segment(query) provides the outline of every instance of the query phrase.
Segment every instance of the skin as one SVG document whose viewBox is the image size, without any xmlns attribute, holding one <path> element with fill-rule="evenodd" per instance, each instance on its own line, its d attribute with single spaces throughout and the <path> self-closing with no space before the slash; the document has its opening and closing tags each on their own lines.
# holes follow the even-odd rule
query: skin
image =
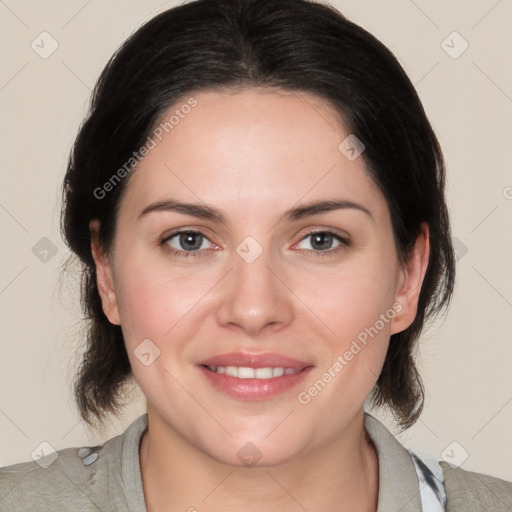
<svg viewBox="0 0 512 512">
<path fill-rule="evenodd" d="M 228 92 L 200 91 L 194 95 L 199 104 L 145 157 L 131 177 L 120 205 L 113 250 L 107 255 L 97 241 L 98 222 L 91 221 L 92 246 L 98 273 L 98 284 L 105 313 L 112 323 L 121 325 L 135 377 L 147 399 L 149 427 L 140 445 L 140 462 L 146 502 L 149 511 L 308 510 L 376 511 L 378 492 L 378 459 L 363 425 L 363 405 L 375 383 L 384 362 L 390 335 L 408 328 L 416 313 L 418 297 L 428 260 L 428 229 L 424 226 L 408 262 L 401 264 L 394 244 L 389 210 L 384 196 L 366 171 L 363 156 L 350 162 L 337 147 L 349 133 L 326 102 L 312 95 L 281 91 L 248 89 Z M 197 363 L 216 354 L 241 351 L 254 353 L 277 352 L 314 365 L 304 384 L 276 397 L 261 401 L 238 400 L 213 388 L 198 369 Z M 399 302 L 401 310 L 307 405 L 298 402 L 298 393 L 307 390 L 351 345 L 351 341 Z M 223 223 L 167 209 L 140 214 L 148 205 L 168 199 L 208 206 L 222 213 Z M 322 200 L 348 200 L 366 209 L 344 208 L 295 219 L 281 219 L 287 210 Z M 171 250 L 185 252 L 177 237 L 161 242 L 178 231 L 190 229 L 204 233 L 200 251 L 181 258 Z M 250 235 L 264 251 L 250 264 L 238 255 L 236 247 Z M 159 348 L 161 355 L 146 367 L 133 352 L 147 338 Z M 254 466 L 246 468 L 236 453 L 250 441 L 262 456 Z M 311 231 L 331 231 L 349 241 L 348 246 L 328 237 L 323 249 L 312 245 Z"/>
</svg>

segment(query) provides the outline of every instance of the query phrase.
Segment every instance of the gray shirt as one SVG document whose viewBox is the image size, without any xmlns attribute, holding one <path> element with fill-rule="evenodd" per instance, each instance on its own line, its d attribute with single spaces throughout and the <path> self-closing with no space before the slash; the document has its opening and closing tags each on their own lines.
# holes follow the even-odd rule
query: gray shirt
<svg viewBox="0 0 512 512">
<path fill-rule="evenodd" d="M 16 512 L 63 511 L 84 512 L 101 511 L 146 512 L 139 460 L 139 446 L 142 435 L 147 428 L 147 413 L 135 420 L 122 434 L 111 439 L 102 445 L 91 447 L 64 449 L 37 460 L 0 468 L 0 511 Z M 364 424 L 376 448 L 379 461 L 379 483 L 378 512 L 421 512 L 422 508 L 418 475 L 412 456 L 379 421 L 365 413 Z M 453 468 L 445 463 L 441 463 L 443 470 L 448 498 L 446 512 L 465 511 L 512 511 L 512 484 L 498 479 Z"/>
</svg>

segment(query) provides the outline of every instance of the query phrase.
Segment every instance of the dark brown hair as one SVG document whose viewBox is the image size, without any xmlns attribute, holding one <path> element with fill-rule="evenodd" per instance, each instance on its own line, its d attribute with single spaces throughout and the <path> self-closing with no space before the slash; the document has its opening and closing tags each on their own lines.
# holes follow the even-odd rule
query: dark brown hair
<svg viewBox="0 0 512 512">
<path fill-rule="evenodd" d="M 165 11 L 147 22 L 128 39 L 106 65 L 94 89 L 89 114 L 80 129 L 70 156 L 63 187 L 62 228 L 64 239 L 83 265 L 82 300 L 88 323 L 85 353 L 74 383 L 75 398 L 82 417 L 90 425 L 104 422 L 106 413 L 117 413 L 126 401 L 124 390 L 133 377 L 120 326 L 111 324 L 103 313 L 92 255 L 89 220 L 100 220 L 100 240 L 107 253 L 112 246 L 120 198 L 128 180 L 126 166 L 135 151 L 143 145 L 155 123 L 169 107 L 193 91 L 247 87 L 266 87 L 311 93 L 326 100 L 342 118 L 344 123 L 365 145 L 364 160 L 368 171 L 388 201 L 398 254 L 405 261 L 418 235 L 422 221 L 429 225 L 431 250 L 428 267 L 419 298 L 418 312 L 412 325 L 402 332 L 392 335 L 386 359 L 372 396 L 373 404 L 389 406 L 400 426 L 406 428 L 414 423 L 422 410 L 424 391 L 413 357 L 415 345 L 426 320 L 431 319 L 447 305 L 452 293 L 455 270 L 448 215 L 444 194 L 445 169 L 441 150 L 413 86 L 393 54 L 373 36 L 329 6 L 307 0 L 196 0 Z M 114 175 L 122 179 L 110 186 Z"/>
</svg>

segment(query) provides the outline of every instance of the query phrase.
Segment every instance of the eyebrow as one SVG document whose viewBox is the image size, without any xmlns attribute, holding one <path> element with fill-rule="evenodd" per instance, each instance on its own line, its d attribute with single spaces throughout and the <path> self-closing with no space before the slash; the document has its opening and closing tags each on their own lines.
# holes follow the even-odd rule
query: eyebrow
<svg viewBox="0 0 512 512">
<path fill-rule="evenodd" d="M 178 201 L 171 199 L 154 202 L 145 207 L 139 215 L 139 219 L 148 213 L 160 211 L 175 211 L 175 212 L 200 218 L 211 220 L 217 223 L 224 223 L 225 221 L 224 217 L 219 211 L 204 204 L 188 203 Z"/>
<path fill-rule="evenodd" d="M 369 216 L 373 221 L 374 219 L 370 211 L 362 205 L 351 201 L 343 200 L 324 200 L 320 201 L 316 201 L 291 209 L 284 213 L 281 219 L 290 220 L 298 220 L 307 217 L 316 215 L 327 212 L 343 209 L 354 209 L 362 212 Z"/>
<path fill-rule="evenodd" d="M 191 203 L 186 203 L 171 199 L 154 202 L 145 207 L 139 215 L 139 219 L 148 213 L 162 211 L 174 211 L 182 214 L 205 219 L 210 220 L 216 223 L 225 223 L 225 217 L 220 211 L 205 204 Z M 332 211 L 346 209 L 354 209 L 364 213 L 374 220 L 373 216 L 369 210 L 360 204 L 350 201 L 342 200 L 319 200 L 288 210 L 281 216 L 281 220 L 299 220 L 305 218 Z"/>
</svg>

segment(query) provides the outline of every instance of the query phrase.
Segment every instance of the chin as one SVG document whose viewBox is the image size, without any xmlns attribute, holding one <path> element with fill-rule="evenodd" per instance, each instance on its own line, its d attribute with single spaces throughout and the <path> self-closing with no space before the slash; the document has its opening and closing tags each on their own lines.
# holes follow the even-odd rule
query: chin
<svg viewBox="0 0 512 512">
<path fill-rule="evenodd" d="M 265 437 L 269 429 L 262 429 L 257 432 L 265 432 L 265 435 L 254 435 L 254 433 L 245 435 L 241 434 L 227 440 L 224 439 L 224 443 L 219 443 L 212 445 L 212 439 L 208 438 L 203 446 L 203 451 L 212 458 L 223 464 L 240 467 L 270 467 L 286 463 L 299 454 L 296 445 L 291 443 L 292 437 L 281 433 L 273 439 L 271 434 L 266 440 Z"/>
<path fill-rule="evenodd" d="M 282 446 L 278 449 L 272 446 L 259 446 L 249 441 L 241 444 L 240 447 L 234 445 L 229 449 L 228 453 L 217 453 L 217 448 L 214 453 L 209 452 L 209 455 L 220 463 L 241 468 L 261 468 L 277 466 L 289 462 L 293 456 L 290 452 L 285 450 Z"/>
</svg>

